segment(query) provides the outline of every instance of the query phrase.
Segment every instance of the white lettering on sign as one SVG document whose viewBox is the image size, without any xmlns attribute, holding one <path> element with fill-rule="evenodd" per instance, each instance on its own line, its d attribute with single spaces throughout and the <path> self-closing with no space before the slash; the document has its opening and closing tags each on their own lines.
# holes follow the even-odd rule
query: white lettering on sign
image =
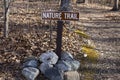
<svg viewBox="0 0 120 80">
<path fill-rule="evenodd" d="M 65 19 L 78 19 L 77 14 L 75 13 L 65 13 Z"/>
<path fill-rule="evenodd" d="M 77 20 L 75 21 L 79 20 L 79 13 L 77 12 L 56 12 L 48 11 L 44 11 L 46 12 L 42 12 L 42 19 L 53 20 L 75 20 L 73 21 Z"/>
<path fill-rule="evenodd" d="M 46 18 L 53 19 L 60 19 L 61 21 L 61 13 L 57 12 L 57 13 L 48 12 L 44 12 L 43 14 L 42 12 L 42 18 Z"/>
</svg>

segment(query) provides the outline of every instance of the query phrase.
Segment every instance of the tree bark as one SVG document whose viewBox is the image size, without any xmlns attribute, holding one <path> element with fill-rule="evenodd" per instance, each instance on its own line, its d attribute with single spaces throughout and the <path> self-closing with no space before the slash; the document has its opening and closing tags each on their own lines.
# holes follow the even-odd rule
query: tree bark
<svg viewBox="0 0 120 80">
<path fill-rule="evenodd" d="M 61 0 L 60 9 L 60 11 L 70 11 L 70 6 L 71 0 Z"/>
<path fill-rule="evenodd" d="M 84 0 L 84 3 L 88 3 L 88 0 Z"/>
<path fill-rule="evenodd" d="M 4 0 L 4 37 L 8 38 L 6 37 L 8 37 L 8 33 L 9 21 L 9 3 L 10 1 L 8 0 Z"/>
<path fill-rule="evenodd" d="M 114 0 L 114 4 L 112 10 L 113 11 L 118 11 L 119 9 L 119 0 Z"/>
<path fill-rule="evenodd" d="M 78 1 L 76 0 L 72 0 L 73 3 L 76 3 Z"/>
</svg>

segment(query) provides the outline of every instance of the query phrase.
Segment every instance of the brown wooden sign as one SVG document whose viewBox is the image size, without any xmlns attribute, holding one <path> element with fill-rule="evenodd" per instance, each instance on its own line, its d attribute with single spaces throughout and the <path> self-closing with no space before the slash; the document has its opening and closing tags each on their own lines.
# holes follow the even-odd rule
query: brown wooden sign
<svg viewBox="0 0 120 80">
<path fill-rule="evenodd" d="M 42 13 L 42 19 L 49 20 L 69 20 L 78 21 L 79 19 L 79 13 L 77 12 L 61 12 L 49 11 L 45 11 L 43 12 Z"/>
</svg>

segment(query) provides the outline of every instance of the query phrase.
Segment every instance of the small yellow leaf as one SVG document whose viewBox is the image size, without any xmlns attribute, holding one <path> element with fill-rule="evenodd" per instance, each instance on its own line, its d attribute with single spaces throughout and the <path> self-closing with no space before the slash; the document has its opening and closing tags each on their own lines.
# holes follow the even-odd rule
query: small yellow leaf
<svg viewBox="0 0 120 80">
<path fill-rule="evenodd" d="M 99 55 L 96 50 L 92 49 L 93 48 L 85 47 L 86 46 L 82 47 L 82 52 L 86 54 L 87 54 L 87 58 L 91 60 L 92 61 L 94 61 L 98 59 L 99 57 Z"/>
<path fill-rule="evenodd" d="M 82 37 L 85 38 L 89 38 L 89 37 L 85 32 L 78 30 L 77 30 L 74 32 L 78 34 Z"/>
<path fill-rule="evenodd" d="M 94 49 L 95 47 L 90 45 L 84 44 L 83 43 L 82 47 L 91 48 L 89 49 Z"/>
</svg>

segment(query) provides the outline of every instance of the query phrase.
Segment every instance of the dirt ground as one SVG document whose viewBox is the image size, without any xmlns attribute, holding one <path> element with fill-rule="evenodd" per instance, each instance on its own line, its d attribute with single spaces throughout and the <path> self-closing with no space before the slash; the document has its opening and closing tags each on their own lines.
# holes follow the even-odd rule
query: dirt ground
<svg viewBox="0 0 120 80">
<path fill-rule="evenodd" d="M 81 72 L 82 78 L 82 80 L 120 80 L 120 42 L 120 11 L 116 12 L 108 11 L 112 8 L 110 7 L 106 7 L 105 5 L 102 9 L 102 7 L 98 5 L 98 8 L 95 8 L 95 4 L 91 5 L 93 6 L 89 6 L 86 10 L 86 8 L 84 9 L 80 8 L 80 12 L 81 16 L 85 16 L 84 17 L 80 17 L 81 19 L 80 23 L 77 24 L 83 24 L 86 29 L 86 32 L 93 38 L 91 38 L 95 44 L 96 45 L 96 49 L 99 51 L 100 55 L 98 62 L 94 64 L 89 63 L 83 67 L 83 75 Z M 86 73 L 84 72 L 84 69 L 88 69 L 85 71 L 89 73 Z M 84 21 L 81 23 L 82 19 Z"/>
<path fill-rule="evenodd" d="M 106 6 L 102 6 L 98 4 L 76 4 L 78 5 L 73 5 L 75 11 L 79 11 L 80 15 L 80 20 L 76 22 L 70 22 L 73 24 L 68 26 L 64 29 L 68 32 L 63 34 L 63 45 L 64 43 L 63 49 L 68 51 L 71 52 L 76 59 L 80 60 L 81 64 L 81 65 L 78 71 L 79 72 L 81 76 L 81 80 L 120 80 L 120 11 L 114 12 L 110 11 L 111 7 Z M 42 24 L 38 18 L 39 17 L 35 18 L 35 16 L 40 16 L 38 15 L 29 15 L 25 18 L 24 19 L 25 14 L 19 14 L 23 16 L 17 16 L 17 18 L 15 13 L 14 16 L 10 16 L 12 21 L 10 26 L 14 26 L 15 27 L 11 29 L 9 36 L 10 36 L 8 39 L 0 38 L 0 80 L 25 80 L 21 73 L 21 66 L 25 58 L 26 58 L 32 55 L 37 57 L 42 53 L 50 49 L 55 49 L 55 37 L 56 33 L 57 32 L 53 31 L 53 38 L 54 38 L 51 43 L 52 44 L 50 48 L 49 47 L 49 26 L 44 26 L 44 28 L 38 28 L 38 24 Z M 95 48 L 99 53 L 100 56 L 98 60 L 94 63 L 89 61 L 85 59 L 84 63 L 81 62 L 81 57 L 79 54 L 81 41 L 80 40 L 81 38 L 74 34 L 72 33 L 70 29 L 75 29 L 73 30 L 80 29 L 84 29 L 85 32 L 91 36 L 91 41 L 93 41 L 96 48 Z M 42 74 L 35 80 L 48 80 L 44 78 Z M 28 25 L 29 25 L 33 27 L 37 26 L 37 28 L 32 28 L 31 30 L 27 31 L 26 30 Z M 21 22 L 17 23 L 16 19 L 20 19 L 19 21 Z M 32 23 L 35 21 L 38 21 L 37 24 Z M 24 8 L 23 10 L 19 10 L 24 12 Z M 29 21 L 29 17 L 33 17 L 30 19 Z M 1 27 L 4 24 L 0 24 Z M 20 30 L 19 27 L 23 27 Z M 70 34 L 68 38 L 67 35 Z M 34 12 L 34 10 L 30 10 L 32 11 Z M 72 42 L 71 43 L 71 44 L 68 43 Z M 30 24 L 27 23 L 29 22 Z M 25 24 L 20 24 L 23 23 Z M 79 55 L 80 57 L 77 56 Z"/>
</svg>

